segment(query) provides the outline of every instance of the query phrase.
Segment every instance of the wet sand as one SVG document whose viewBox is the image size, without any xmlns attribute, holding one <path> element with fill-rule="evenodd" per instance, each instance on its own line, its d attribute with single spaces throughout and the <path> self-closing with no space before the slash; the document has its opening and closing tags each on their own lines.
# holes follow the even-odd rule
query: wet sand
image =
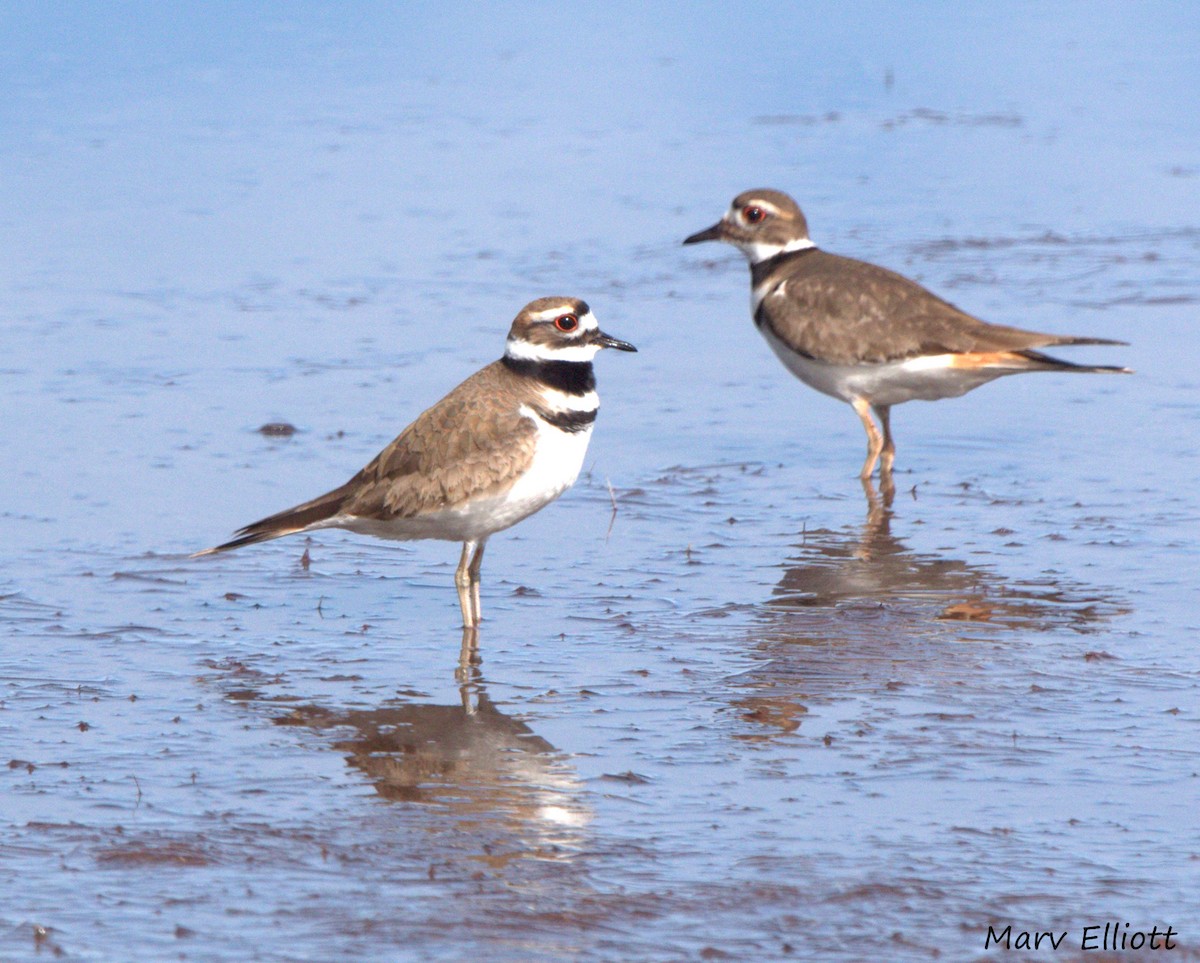
<svg viewBox="0 0 1200 963">
<path fill-rule="evenodd" d="M 1179 7 L 1021 6 L 1000 11 L 863 6 L 861 24 L 832 7 L 805 11 L 805 29 L 780 45 L 773 7 L 687 19 L 680 8 L 506 12 L 484 31 L 464 15 L 365 8 L 357 20 L 303 8 L 262 8 L 243 23 L 134 5 L 132 23 L 78 10 L 54 18 L 29 5 L 0 11 L 5 258 L 0 603 L 0 950 L 3 959 L 397 960 L 1019 959 L 986 943 L 988 928 L 1069 933 L 1054 959 L 1101 958 L 1080 948 L 1085 926 L 1175 927 L 1178 959 L 1200 958 L 1196 598 L 1199 230 L 1195 53 L 1200 19 Z M 488 546 L 480 665 L 462 667 L 451 544 L 387 545 L 339 533 L 279 541 L 209 560 L 186 557 L 244 523 L 341 483 L 424 407 L 500 351 L 510 317 L 532 296 L 583 295 L 606 329 L 639 345 L 638 356 L 598 359 L 601 411 L 584 475 L 570 494 Z M 749 324 L 746 268 L 736 252 L 678 246 L 756 184 L 792 191 L 822 247 L 899 269 L 988 321 L 1129 340 L 1130 348 L 1075 349 L 1071 360 L 1130 364 L 1134 378 L 1043 376 L 1007 379 L 956 400 L 897 408 L 898 491 L 891 505 L 858 485 L 863 439 L 853 412 L 790 379 Z"/>
</svg>

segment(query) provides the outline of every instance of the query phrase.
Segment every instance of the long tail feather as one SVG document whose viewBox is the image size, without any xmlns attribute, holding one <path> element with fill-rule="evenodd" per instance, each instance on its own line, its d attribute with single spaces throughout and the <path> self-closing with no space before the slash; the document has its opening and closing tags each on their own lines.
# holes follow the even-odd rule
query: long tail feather
<svg viewBox="0 0 1200 963">
<path fill-rule="evenodd" d="M 238 548 L 242 546 L 276 538 L 302 530 L 301 528 L 290 528 L 270 531 L 262 531 L 248 532 L 219 545 L 193 553 L 190 557 L 195 558 L 214 554 Z"/>
<path fill-rule="evenodd" d="M 200 557 L 238 548 L 242 546 L 272 539 L 306 530 L 337 515 L 345 501 L 350 482 L 343 486 L 310 501 L 279 512 L 243 527 L 237 531 L 236 537 L 222 544 L 195 553 L 190 557 Z"/>
<path fill-rule="evenodd" d="M 1060 371 L 1066 371 L 1078 373 L 1100 373 L 1133 374 L 1133 369 L 1121 366 L 1095 365 L 1084 365 L 1062 360 L 1037 351 L 1029 350 L 1016 353 L 1034 363 L 1033 370 Z M 1119 344 L 1119 342 L 1097 341 L 1079 341 L 1072 344 Z"/>
<path fill-rule="evenodd" d="M 1077 346 L 1092 345 L 1115 346 L 1128 346 L 1129 342 L 1111 339 L 1091 337 L 1079 337 L 1071 336 L 1055 341 L 1055 346 Z"/>
</svg>

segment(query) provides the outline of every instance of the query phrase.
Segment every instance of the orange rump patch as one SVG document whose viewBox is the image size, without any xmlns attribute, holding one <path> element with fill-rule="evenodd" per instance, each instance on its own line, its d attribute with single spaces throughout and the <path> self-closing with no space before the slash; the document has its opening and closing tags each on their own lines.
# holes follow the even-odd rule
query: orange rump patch
<svg viewBox="0 0 1200 963">
<path fill-rule="evenodd" d="M 1015 352 L 1003 351 L 999 352 L 971 352 L 951 355 L 950 367 L 958 369 L 976 369 L 994 367 L 1001 367 L 1008 368 L 1029 366 L 1029 358 Z"/>
</svg>

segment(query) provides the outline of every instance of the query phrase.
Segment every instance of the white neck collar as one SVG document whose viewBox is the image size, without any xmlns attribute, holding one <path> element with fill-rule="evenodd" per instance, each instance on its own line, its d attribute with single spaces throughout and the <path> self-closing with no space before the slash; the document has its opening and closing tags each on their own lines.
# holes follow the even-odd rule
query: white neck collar
<svg viewBox="0 0 1200 963">
<path fill-rule="evenodd" d="M 544 362 L 560 361 L 567 362 L 591 362 L 600 349 L 599 345 L 592 343 L 584 343 L 562 347 L 532 343 L 528 341 L 510 339 L 506 344 L 506 355 L 511 359 Z"/>
<path fill-rule="evenodd" d="M 737 245 L 747 257 L 751 264 L 757 264 L 782 254 L 815 248 L 815 244 L 810 238 L 796 238 L 782 245 L 757 242 L 740 243 Z"/>
</svg>

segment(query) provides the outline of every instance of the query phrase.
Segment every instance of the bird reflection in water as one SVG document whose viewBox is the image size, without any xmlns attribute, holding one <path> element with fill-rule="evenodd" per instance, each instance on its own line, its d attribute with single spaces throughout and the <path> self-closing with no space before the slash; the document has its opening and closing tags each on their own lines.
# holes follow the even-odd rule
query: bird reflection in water
<svg viewBox="0 0 1200 963">
<path fill-rule="evenodd" d="M 948 622 L 952 632 L 962 632 L 963 624 L 1040 631 L 1071 626 L 1085 632 L 1095 622 L 1108 619 L 1119 611 L 1114 600 L 1058 577 L 1035 580 L 1007 579 L 992 568 L 941 555 L 913 552 L 891 531 L 894 493 L 887 489 L 881 498 L 869 480 L 863 483 L 868 509 L 865 524 L 850 531 L 806 531 L 794 559 L 790 559 L 768 605 L 777 614 L 778 627 L 803 637 L 811 629 L 815 640 L 830 641 L 829 607 L 848 617 L 845 635 L 860 635 L 853 623 L 873 620 L 890 623 L 906 637 L 916 628 L 945 634 Z M 789 615 L 808 609 L 821 610 L 819 624 L 810 625 Z"/>
<path fill-rule="evenodd" d="M 992 568 L 941 555 L 912 551 L 892 532 L 894 489 L 885 488 L 881 496 L 868 479 L 862 483 L 867 497 L 867 516 L 863 525 L 841 530 L 807 530 L 762 611 L 756 631 L 758 654 L 768 661 L 741 680 L 750 691 L 733 703 L 747 720 L 760 723 L 772 734 L 798 730 L 806 712 L 804 699 L 834 697 L 851 689 L 904 685 L 908 676 L 927 678 L 946 665 L 944 644 L 996 640 L 1004 632 L 1094 631 L 1100 624 L 1128 611 L 1119 601 L 1092 588 L 1060 577 L 1010 580 Z"/>
<path fill-rule="evenodd" d="M 479 667 L 477 629 L 464 630 L 459 676 L 458 704 L 427 704 L 395 699 L 373 709 L 337 709 L 316 705 L 293 706 L 287 714 L 274 719 L 276 724 L 337 731 L 330 747 L 345 754 L 347 763 L 367 775 L 380 797 L 397 802 L 422 804 L 451 817 L 458 830 L 470 829 L 462 840 L 472 851 L 464 854 L 497 868 L 514 859 L 557 859 L 579 851 L 591 814 L 582 797 L 582 784 L 564 756 L 523 722 L 503 713 L 489 698 Z"/>
</svg>

